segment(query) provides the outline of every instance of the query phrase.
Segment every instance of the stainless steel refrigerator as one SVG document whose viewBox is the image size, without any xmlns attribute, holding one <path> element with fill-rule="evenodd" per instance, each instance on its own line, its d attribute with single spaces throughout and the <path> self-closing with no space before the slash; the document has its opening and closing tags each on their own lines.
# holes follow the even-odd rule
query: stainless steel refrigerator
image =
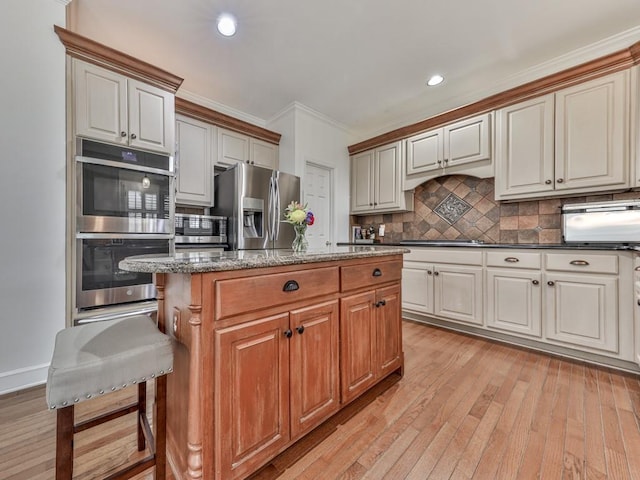
<svg viewBox="0 0 640 480">
<path fill-rule="evenodd" d="M 290 248 L 295 235 L 293 226 L 283 221 L 285 208 L 292 201 L 300 201 L 300 178 L 293 175 L 260 167 L 240 163 L 230 169 L 217 175 L 214 182 L 214 214 L 228 217 L 228 239 L 230 247 L 235 250 Z"/>
</svg>

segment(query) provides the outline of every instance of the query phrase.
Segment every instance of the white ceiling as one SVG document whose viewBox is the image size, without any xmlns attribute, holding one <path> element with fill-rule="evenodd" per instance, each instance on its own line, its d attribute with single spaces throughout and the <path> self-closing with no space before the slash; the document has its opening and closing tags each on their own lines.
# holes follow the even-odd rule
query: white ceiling
<svg viewBox="0 0 640 480">
<path fill-rule="evenodd" d="M 69 29 L 158 66 L 186 79 L 178 92 L 197 95 L 266 121 L 296 101 L 329 117 L 348 128 L 358 140 L 414 122 L 515 85 L 543 72 L 563 65 L 543 63 L 613 36 L 625 47 L 640 39 L 640 0 L 213 0 L 72 0 Z M 222 12 L 231 12 L 238 18 L 238 33 L 227 39 L 216 33 L 215 18 Z M 425 82 L 432 73 L 444 74 L 446 81 L 438 87 L 425 87 Z"/>
</svg>

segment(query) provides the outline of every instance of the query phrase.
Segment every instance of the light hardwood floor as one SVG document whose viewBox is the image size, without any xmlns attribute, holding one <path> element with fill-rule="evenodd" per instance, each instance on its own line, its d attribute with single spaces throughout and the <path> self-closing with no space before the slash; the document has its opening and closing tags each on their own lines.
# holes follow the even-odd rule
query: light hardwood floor
<svg viewBox="0 0 640 480">
<path fill-rule="evenodd" d="M 404 322 L 405 377 L 337 427 L 334 432 L 291 465 L 279 476 L 279 480 L 385 479 L 398 480 L 421 479 L 561 479 L 640 479 L 640 384 L 638 376 L 583 364 L 411 322 Z M 53 479 L 55 415 L 45 408 L 43 387 L 0 397 L 0 480 Z M 126 417 L 107 430 L 105 440 L 95 439 L 90 432 L 77 436 L 77 478 L 99 478 L 101 474 L 88 474 L 87 469 L 117 463 L 135 449 L 134 431 Z M 87 452 L 96 445 L 100 447 L 96 454 Z M 257 478 L 274 476 L 266 471 Z M 139 480 L 151 477 L 140 475 Z"/>
</svg>

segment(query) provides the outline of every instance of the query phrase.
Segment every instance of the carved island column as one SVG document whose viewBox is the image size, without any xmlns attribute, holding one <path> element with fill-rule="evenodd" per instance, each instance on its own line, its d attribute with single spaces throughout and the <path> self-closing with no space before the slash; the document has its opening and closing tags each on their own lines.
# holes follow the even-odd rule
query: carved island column
<svg viewBox="0 0 640 480">
<path fill-rule="evenodd" d="M 188 308 L 191 313 L 189 320 L 191 339 L 189 347 L 189 389 L 187 439 L 188 448 L 187 465 L 187 478 L 191 480 L 199 480 L 203 478 L 202 441 L 201 427 L 202 421 L 202 363 L 201 349 L 202 333 L 201 329 L 202 323 L 201 315 L 202 309 L 202 275 L 191 275 L 191 302 Z"/>
</svg>

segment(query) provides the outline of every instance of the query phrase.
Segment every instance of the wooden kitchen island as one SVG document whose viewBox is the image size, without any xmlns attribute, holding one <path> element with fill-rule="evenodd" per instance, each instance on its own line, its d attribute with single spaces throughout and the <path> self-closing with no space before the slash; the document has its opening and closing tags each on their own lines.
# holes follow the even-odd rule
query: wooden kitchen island
<svg viewBox="0 0 640 480">
<path fill-rule="evenodd" d="M 176 254 L 172 256 L 130 257 L 119 264 L 123 270 L 154 273 L 157 289 L 159 326 L 176 339 L 174 371 L 168 378 L 167 446 L 169 462 L 176 478 L 180 480 L 225 480 L 245 478 L 390 374 L 402 375 L 404 364 L 401 331 L 401 278 L 403 254 L 409 251 L 400 247 L 346 246 L 295 254 L 287 250 Z"/>
</svg>

